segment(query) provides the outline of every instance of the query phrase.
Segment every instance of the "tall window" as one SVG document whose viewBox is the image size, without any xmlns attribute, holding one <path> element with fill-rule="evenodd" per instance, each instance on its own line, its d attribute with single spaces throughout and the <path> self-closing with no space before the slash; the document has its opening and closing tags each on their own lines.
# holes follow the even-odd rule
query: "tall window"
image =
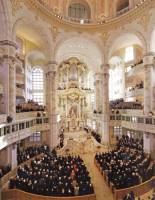
<svg viewBox="0 0 155 200">
<path fill-rule="evenodd" d="M 41 141 L 41 133 L 42 132 L 38 131 L 36 132 L 32 135 L 29 137 L 29 141 Z"/>
<path fill-rule="evenodd" d="M 33 82 L 33 99 L 36 103 L 37 101 L 39 105 L 43 105 L 43 70 L 39 67 L 37 67 L 33 69 L 33 76 L 32 74 Z"/>
<path fill-rule="evenodd" d="M 20 38 L 16 36 L 16 42 L 18 46 L 18 50 L 17 48 L 16 53 L 23 54 L 23 40 Z"/>
<path fill-rule="evenodd" d="M 92 127 L 95 131 L 96 127 L 96 124 L 94 120 L 92 123 Z"/>
<path fill-rule="evenodd" d="M 122 135 L 122 127 L 114 127 L 114 135 Z"/>
<path fill-rule="evenodd" d="M 134 59 L 134 55 L 133 46 L 129 46 L 131 47 L 127 47 L 125 50 L 125 62 L 132 61 Z"/>
<path fill-rule="evenodd" d="M 68 16 L 75 18 L 84 19 L 88 19 L 88 13 L 87 9 L 83 4 L 79 3 L 75 3 L 71 5 L 70 5 L 68 9 Z"/>
</svg>

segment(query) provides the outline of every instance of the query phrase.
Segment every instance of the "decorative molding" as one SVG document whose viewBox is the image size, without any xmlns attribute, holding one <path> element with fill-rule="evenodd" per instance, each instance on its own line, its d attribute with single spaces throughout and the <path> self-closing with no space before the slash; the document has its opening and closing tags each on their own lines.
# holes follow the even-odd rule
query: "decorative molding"
<svg viewBox="0 0 155 200">
<path fill-rule="evenodd" d="M 100 37 L 102 41 L 104 46 L 105 46 L 108 39 L 110 35 L 108 32 L 107 30 L 107 32 L 103 32 Z"/>
<path fill-rule="evenodd" d="M 141 16 L 145 13 L 145 17 L 142 18 L 140 22 L 142 22 L 140 24 L 145 28 L 147 25 L 150 16 L 148 16 L 149 10 L 155 7 L 155 1 L 153 0 L 146 1 L 142 4 L 136 9 L 133 9 L 122 15 L 118 17 L 112 19 L 107 22 L 108 23 L 100 24 L 95 23 L 93 24 L 86 24 L 74 23 L 74 22 L 63 19 L 63 20 L 57 17 L 55 17 L 53 13 L 52 13 L 44 7 L 36 0 L 11 0 L 13 6 L 12 11 L 14 14 L 20 7 L 20 2 L 24 2 L 24 3 L 27 7 L 44 21 L 51 24 L 54 27 L 60 28 L 66 32 L 71 32 L 75 31 L 81 33 L 88 33 L 92 35 L 96 34 L 97 33 L 101 33 L 102 35 L 102 39 L 103 43 L 106 43 L 108 35 L 107 33 L 111 30 L 117 29 L 118 28 L 123 27 L 127 24 L 130 23 L 135 20 Z"/>
<path fill-rule="evenodd" d="M 152 14 L 149 14 L 149 10 L 148 10 L 144 13 L 142 13 L 141 17 L 140 15 L 140 20 L 139 24 L 142 24 L 140 25 L 144 28 L 145 32 L 147 30 L 147 26 L 149 21 Z"/>
<path fill-rule="evenodd" d="M 53 27 L 52 25 L 52 28 L 49 28 L 53 37 L 53 40 L 55 43 L 56 37 L 61 33 L 59 32 L 57 27 Z"/>
<path fill-rule="evenodd" d="M 57 65 L 59 64 L 55 61 L 49 61 L 43 66 L 47 67 L 49 65 Z"/>
<path fill-rule="evenodd" d="M 22 8 L 21 4 L 20 6 L 21 0 L 10 0 L 12 5 L 12 15 L 15 16 L 15 12 L 21 8 Z"/>
</svg>

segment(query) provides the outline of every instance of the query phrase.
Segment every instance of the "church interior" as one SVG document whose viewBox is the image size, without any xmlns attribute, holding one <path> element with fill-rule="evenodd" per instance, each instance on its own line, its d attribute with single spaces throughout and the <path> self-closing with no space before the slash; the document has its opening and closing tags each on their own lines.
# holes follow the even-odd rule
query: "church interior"
<svg viewBox="0 0 155 200">
<path fill-rule="evenodd" d="M 13 0 L 0 0 L 0 200 L 25 200 L 29 199 L 66 200 L 140 200 L 155 199 L 155 57 L 155 0 Z"/>
</svg>

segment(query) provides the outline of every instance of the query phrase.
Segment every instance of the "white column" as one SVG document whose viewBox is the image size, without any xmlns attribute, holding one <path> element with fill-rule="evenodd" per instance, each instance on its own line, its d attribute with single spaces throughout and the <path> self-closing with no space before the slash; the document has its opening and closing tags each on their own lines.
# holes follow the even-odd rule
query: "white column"
<svg viewBox="0 0 155 200">
<path fill-rule="evenodd" d="M 152 133 L 144 132 L 143 134 L 143 138 L 144 148 L 143 146 L 144 153 L 149 154 L 151 154 L 151 158 L 155 161 L 155 153 L 154 155 L 155 149 L 155 135 Z"/>
<path fill-rule="evenodd" d="M 110 140 L 109 142 L 109 65 L 107 64 L 103 64 L 102 67 L 102 88 L 103 92 L 102 103 L 102 113 L 103 111 L 102 118 L 102 142 L 108 144 L 109 144 Z"/>
<path fill-rule="evenodd" d="M 46 64 L 45 65 L 46 71 L 47 85 L 46 90 L 47 88 L 46 94 L 47 92 L 47 101 L 48 109 L 50 117 L 50 130 L 49 134 L 50 134 L 49 140 L 49 144 L 50 148 L 51 149 L 56 146 L 57 146 L 57 136 L 58 132 L 57 127 L 58 129 L 57 122 L 57 109 L 56 111 L 57 105 L 56 101 L 57 97 L 57 93 L 56 84 L 57 84 L 56 80 L 56 69 L 57 63 L 54 61 L 50 61 Z"/>
<path fill-rule="evenodd" d="M 0 78 L 1 82 L 4 86 L 4 95 L 1 100 L 0 105 L 0 109 L 2 113 L 5 113 L 9 115 L 14 119 L 15 119 L 16 111 L 16 78 L 15 80 L 16 74 L 16 65 L 15 50 L 16 50 L 18 46 L 13 42 L 8 40 L 3 40 L 5 41 L 0 41 L 0 45 L 3 51 L 3 57 L 2 64 L 0 70 Z"/>
<path fill-rule="evenodd" d="M 144 72 L 144 114 L 146 115 L 150 114 L 148 113 L 154 109 L 154 105 L 153 98 L 154 100 L 153 93 L 153 88 L 155 85 L 155 71 L 153 61 L 155 54 L 152 52 L 150 52 L 143 55 Z"/>
</svg>

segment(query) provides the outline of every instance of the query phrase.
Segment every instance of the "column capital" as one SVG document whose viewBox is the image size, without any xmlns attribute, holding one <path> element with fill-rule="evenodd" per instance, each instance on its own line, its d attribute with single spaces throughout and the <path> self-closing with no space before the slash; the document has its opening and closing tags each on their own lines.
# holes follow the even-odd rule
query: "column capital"
<svg viewBox="0 0 155 200">
<path fill-rule="evenodd" d="M 98 72 L 94 74 L 94 85 L 96 81 L 97 82 L 99 83 L 99 81 L 102 81 L 102 73 L 100 72 Z"/>
<path fill-rule="evenodd" d="M 108 64 L 102 64 L 101 66 L 103 75 L 104 73 L 108 73 L 109 75 L 109 71 L 110 65 Z"/>
<path fill-rule="evenodd" d="M 1 41 L 0 42 L 0 48 L 1 46 L 0 53 L 0 57 L 6 58 L 10 58 L 11 59 L 15 57 L 15 50 L 18 49 L 18 45 L 15 43 L 9 40 L 3 40 Z"/>
<path fill-rule="evenodd" d="M 58 64 L 56 61 L 48 61 L 45 65 L 45 73 L 56 71 L 55 72 L 58 70 L 56 69 Z"/>
<path fill-rule="evenodd" d="M 9 40 L 3 40 L 1 41 L 0 42 L 1 47 L 2 46 L 7 45 L 15 47 L 17 50 L 18 46 L 16 43 Z"/>
<path fill-rule="evenodd" d="M 153 60 L 155 56 L 155 53 L 153 52 L 148 52 L 144 54 L 143 55 L 143 64 L 146 65 L 153 64 Z"/>
</svg>

